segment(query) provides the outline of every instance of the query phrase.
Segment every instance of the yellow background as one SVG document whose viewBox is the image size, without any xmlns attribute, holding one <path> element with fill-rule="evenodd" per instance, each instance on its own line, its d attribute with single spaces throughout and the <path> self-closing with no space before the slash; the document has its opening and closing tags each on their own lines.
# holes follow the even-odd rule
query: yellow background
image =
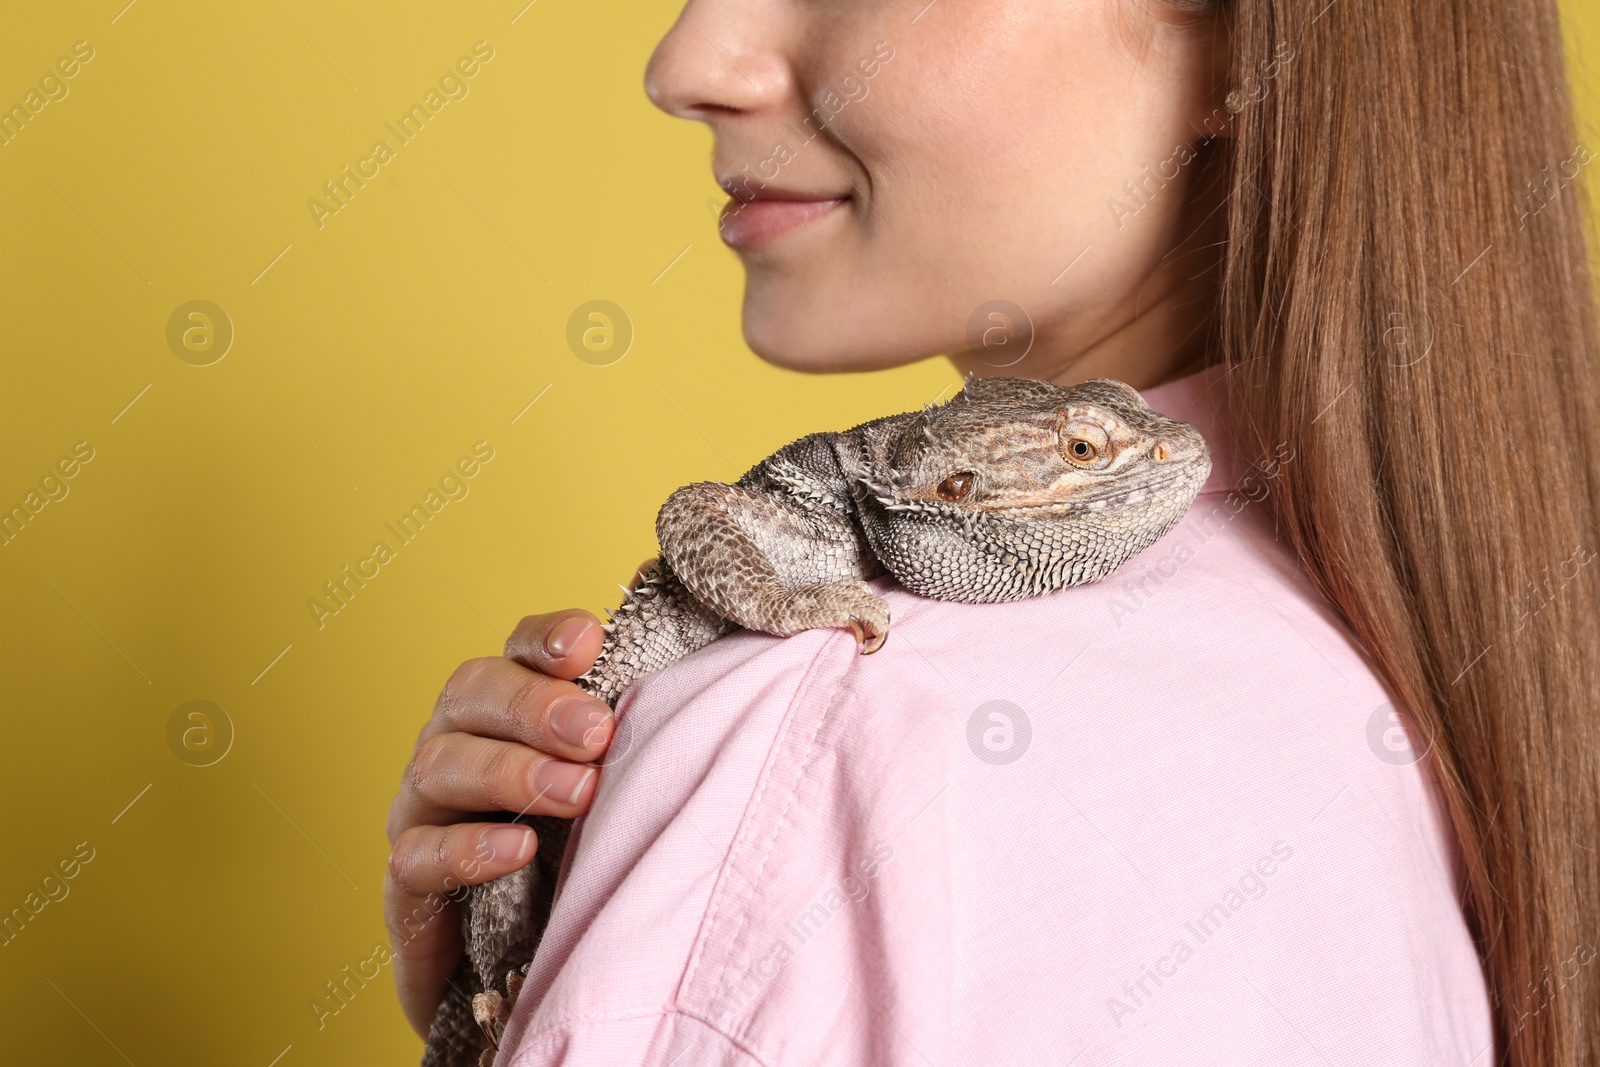
<svg viewBox="0 0 1600 1067">
<path fill-rule="evenodd" d="M 386 804 L 439 687 L 460 660 L 495 653 L 522 614 L 575 604 L 601 611 L 653 545 L 653 511 L 671 488 L 695 478 L 729 478 L 800 433 L 920 405 L 956 379 L 941 361 L 868 377 L 804 377 L 762 365 L 740 340 L 741 269 L 716 237 L 709 131 L 656 112 L 641 90 L 645 59 L 676 15 L 674 3 L 365 3 L 339 9 L 306 0 L 108 1 L 13 5 L 0 38 L 0 106 L 15 103 L 81 39 L 95 55 L 0 154 L 0 326 L 4 331 L 0 511 L 19 503 L 82 440 L 95 455 L 0 553 L 5 730 L 0 790 L 6 817 L 0 915 L 20 906 L 82 841 L 95 855 L 0 953 L 0 1054 L 12 1062 L 145 1065 L 414 1063 L 421 1049 L 399 1014 L 387 970 L 320 1026 L 310 1003 L 386 940 L 380 914 Z M 495 52 L 455 99 L 319 229 L 306 203 L 372 146 L 478 40 Z M 320 629 L 307 603 L 371 548 L 479 440 L 495 458 Z M 619 304 L 634 325 L 632 348 L 611 366 L 581 362 L 566 345 L 568 316 L 594 298 Z M 168 317 L 196 298 L 221 306 L 236 334 L 224 358 L 203 368 L 182 362 L 167 345 Z M 217 704 L 233 727 L 231 748 L 211 766 L 188 765 L 168 743 L 169 719 L 192 699 Z M 1575 55 L 1600 45 L 1600 11 L 1573 0 L 1569 30 Z M 1599 80 L 1574 63 L 1586 118 L 1600 118 Z"/>
</svg>

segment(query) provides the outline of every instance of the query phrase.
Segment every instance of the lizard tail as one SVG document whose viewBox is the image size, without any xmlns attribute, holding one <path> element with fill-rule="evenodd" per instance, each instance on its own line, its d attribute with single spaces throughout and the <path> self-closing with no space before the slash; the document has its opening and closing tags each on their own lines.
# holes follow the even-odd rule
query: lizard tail
<svg viewBox="0 0 1600 1067">
<path fill-rule="evenodd" d="M 477 1067 L 484 1051 L 488 1046 L 487 1038 L 474 1017 L 472 1002 L 474 994 L 482 990 L 470 960 L 463 958 L 447 987 L 432 1024 L 420 1067 Z"/>
<path fill-rule="evenodd" d="M 606 635 L 600 654 L 587 672 L 575 680 L 578 685 L 609 705 L 638 677 L 664 667 L 738 627 L 695 598 L 683 585 L 665 561 L 659 560 L 649 568 L 634 589 L 625 589 L 625 598 L 605 625 Z"/>
</svg>

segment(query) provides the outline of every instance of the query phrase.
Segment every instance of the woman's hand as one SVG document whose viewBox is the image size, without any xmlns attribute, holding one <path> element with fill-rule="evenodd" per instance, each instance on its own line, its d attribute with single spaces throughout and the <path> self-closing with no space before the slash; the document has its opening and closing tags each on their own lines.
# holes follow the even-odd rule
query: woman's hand
<svg viewBox="0 0 1600 1067">
<path fill-rule="evenodd" d="M 539 845 L 531 828 L 508 823 L 471 821 L 474 814 L 494 810 L 575 818 L 588 809 L 599 776 L 591 763 L 604 754 L 613 734 L 612 710 L 571 683 L 595 661 L 605 636 L 593 614 L 577 609 L 524 617 L 506 643 L 504 657 L 475 658 L 460 665 L 450 677 L 421 733 L 388 814 L 387 831 L 392 848 L 384 892 L 384 906 L 401 1006 L 414 1029 L 425 1038 L 448 980 L 463 957 L 459 906 L 444 895 L 464 885 L 479 884 L 526 866 Z"/>
</svg>

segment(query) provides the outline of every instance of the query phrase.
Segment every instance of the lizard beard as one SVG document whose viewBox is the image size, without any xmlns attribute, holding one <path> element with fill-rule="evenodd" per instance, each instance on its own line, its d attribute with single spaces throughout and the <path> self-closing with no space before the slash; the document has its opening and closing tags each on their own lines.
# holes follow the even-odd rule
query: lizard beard
<svg viewBox="0 0 1600 1067">
<path fill-rule="evenodd" d="M 975 512 L 969 522 L 919 511 L 891 511 L 870 498 L 862 502 L 860 521 L 875 554 L 902 585 L 918 595 L 959 602 L 988 603 L 1018 600 L 1060 588 L 1099 580 L 1165 535 L 1183 515 L 1194 494 L 1190 492 L 1175 506 L 1148 510 L 1107 508 L 1100 512 L 1077 508 L 1058 516 L 1033 511 L 1013 517 L 999 512 Z"/>
</svg>

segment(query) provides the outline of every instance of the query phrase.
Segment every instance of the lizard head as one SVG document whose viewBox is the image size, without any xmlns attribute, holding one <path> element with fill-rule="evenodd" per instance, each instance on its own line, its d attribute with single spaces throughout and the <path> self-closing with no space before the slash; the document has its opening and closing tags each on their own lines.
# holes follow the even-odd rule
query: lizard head
<svg viewBox="0 0 1600 1067">
<path fill-rule="evenodd" d="M 973 380 L 949 403 L 930 410 L 896 442 L 889 461 L 904 498 L 951 505 L 955 511 L 1012 512 L 1064 512 L 1139 505 L 1183 511 L 1210 471 L 1207 443 L 1192 426 L 1154 412 L 1135 389 L 1112 378 L 1098 378 L 1067 388 L 1032 379 L 996 378 Z"/>
<path fill-rule="evenodd" d="M 1208 444 L 1194 427 L 1155 412 L 1132 387 L 1111 378 L 1097 378 L 1067 388 L 1027 378 L 972 379 L 953 400 L 905 419 L 871 449 L 877 474 L 866 488 L 877 506 L 868 534 L 894 555 L 897 544 L 940 542 L 939 552 L 971 555 L 958 568 L 966 573 L 995 572 L 977 582 L 983 592 L 960 597 L 947 575 L 907 577 L 901 570 L 922 571 L 915 551 L 904 554 L 903 566 L 884 560 L 905 586 L 949 599 L 1011 599 L 996 593 L 1016 589 L 1016 597 L 1100 578 L 1165 534 L 1182 518 L 1211 470 Z M 957 549 L 951 535 L 969 546 Z"/>
</svg>

